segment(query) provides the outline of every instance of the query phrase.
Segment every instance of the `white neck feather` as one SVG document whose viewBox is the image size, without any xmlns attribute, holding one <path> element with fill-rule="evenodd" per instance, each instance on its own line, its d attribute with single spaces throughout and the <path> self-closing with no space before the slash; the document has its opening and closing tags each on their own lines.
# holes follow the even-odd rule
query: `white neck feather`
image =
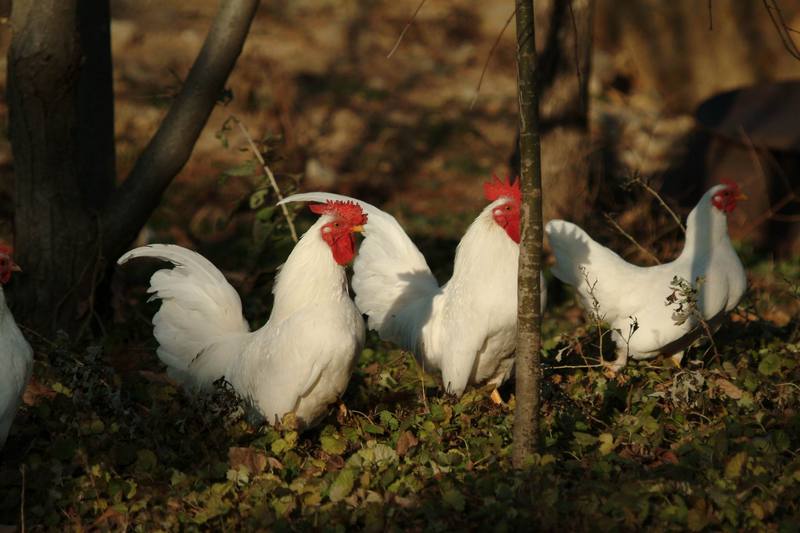
<svg viewBox="0 0 800 533">
<path fill-rule="evenodd" d="M 453 275 L 448 285 L 459 284 L 466 281 L 473 283 L 477 280 L 498 282 L 507 278 L 512 280 L 516 284 L 518 265 L 519 247 L 494 220 L 492 212 L 495 208 L 508 202 L 507 198 L 501 198 L 486 207 L 470 226 L 457 247 L 455 258 Z"/>
<path fill-rule="evenodd" d="M 277 274 L 273 290 L 274 302 L 270 320 L 283 320 L 300 309 L 324 301 L 336 301 L 349 298 L 345 269 L 335 262 L 330 246 L 322 240 L 321 227 L 333 219 L 328 216 L 322 216 L 301 238 Z"/>
<path fill-rule="evenodd" d="M 699 254 L 706 256 L 716 247 L 726 244 L 730 246 L 726 214 L 712 205 L 711 200 L 714 194 L 725 186 L 716 186 L 707 191 L 692 211 L 687 218 L 685 244 L 680 256 L 695 256 Z"/>
</svg>

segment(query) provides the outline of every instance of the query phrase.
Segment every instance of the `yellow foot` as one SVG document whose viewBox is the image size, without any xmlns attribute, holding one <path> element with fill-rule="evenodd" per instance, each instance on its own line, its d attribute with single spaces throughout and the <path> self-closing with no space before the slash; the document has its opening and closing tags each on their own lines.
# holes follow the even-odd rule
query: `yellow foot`
<svg viewBox="0 0 800 533">
<path fill-rule="evenodd" d="M 491 401 L 495 404 L 499 405 L 503 404 L 503 401 L 497 389 L 494 389 L 490 396 Z"/>
<path fill-rule="evenodd" d="M 677 368 L 681 368 L 681 364 L 683 356 L 683 352 L 678 352 L 670 357 L 670 360 L 675 367 Z"/>
</svg>

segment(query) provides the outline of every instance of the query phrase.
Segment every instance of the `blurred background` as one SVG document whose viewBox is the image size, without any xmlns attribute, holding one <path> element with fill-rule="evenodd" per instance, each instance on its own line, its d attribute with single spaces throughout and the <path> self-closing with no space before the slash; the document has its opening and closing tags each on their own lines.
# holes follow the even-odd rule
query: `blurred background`
<svg viewBox="0 0 800 533">
<path fill-rule="evenodd" d="M 512 13 L 511 2 L 429 1 L 422 7 L 392 56 L 387 58 L 419 1 L 286 0 L 263 3 L 229 82 L 229 102 L 217 107 L 187 163 L 139 240 L 172 242 L 203 249 L 229 268 L 235 260 L 214 248 L 243 236 L 269 241 L 270 228 L 251 206 L 250 197 L 263 184 L 243 136 L 225 120 L 236 116 L 261 146 L 284 191 L 328 189 L 360 197 L 393 212 L 427 252 L 451 257 L 455 243 L 484 203 L 480 183 L 492 174 L 513 174 L 517 127 L 514 22 L 501 34 Z M 706 188 L 723 176 L 739 181 L 752 200 L 732 216 L 732 234 L 754 253 L 790 257 L 800 252 L 797 200 L 800 147 L 800 85 L 800 61 L 792 55 L 786 36 L 800 40 L 800 6 L 795 2 L 660 0 L 537 0 L 537 42 L 541 61 L 545 216 L 574 219 L 603 240 L 617 239 L 623 255 L 646 264 L 653 259 L 619 233 L 609 218 L 655 256 L 666 258 L 681 248 L 676 226 L 647 188 L 657 191 L 684 216 Z M 216 0 L 115 0 L 111 2 L 118 176 L 123 179 L 155 130 L 191 66 L 217 8 Z M 13 161 L 6 134 L 0 135 L 0 218 L 10 233 Z M 5 23 L 0 44 L 0 89 L 5 90 L 5 60 L 11 31 Z M 777 6 L 786 28 L 781 35 L 774 21 Z M 1 15 L 8 16 L 10 0 L 0 2 Z M 7 124 L 7 107 L 1 102 L 0 119 Z"/>
</svg>

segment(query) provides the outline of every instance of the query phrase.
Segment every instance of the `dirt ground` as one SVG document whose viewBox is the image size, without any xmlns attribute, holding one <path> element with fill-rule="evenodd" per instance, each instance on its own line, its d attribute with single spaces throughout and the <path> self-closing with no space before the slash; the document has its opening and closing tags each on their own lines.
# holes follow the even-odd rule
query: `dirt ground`
<svg viewBox="0 0 800 533">
<path fill-rule="evenodd" d="M 228 82 L 233 101 L 216 107 L 189 161 L 168 191 L 154 219 L 156 232 L 168 227 L 169 238 L 185 244 L 189 238 L 214 240 L 225 236 L 203 234 L 204 218 L 227 218 L 255 187 L 249 179 L 219 180 L 222 171 L 247 159 L 244 138 L 236 131 L 229 132 L 230 147 L 225 149 L 216 134 L 231 115 L 241 120 L 255 139 L 267 139 L 273 148 L 271 165 L 282 187 L 290 191 L 301 178 L 303 188 L 333 190 L 370 200 L 396 214 L 412 234 L 421 230 L 435 237 L 459 235 L 483 204 L 481 182 L 493 173 L 505 176 L 515 139 L 517 118 L 513 24 L 505 31 L 487 65 L 488 55 L 511 13 L 508 3 L 461 0 L 425 3 L 391 58 L 387 57 L 419 1 L 374 2 L 365 0 L 285 0 L 262 3 L 242 54 Z M 193 62 L 216 10 L 217 1 L 112 0 L 112 16 L 118 177 L 122 180 L 157 127 Z M 601 8 L 591 89 L 592 126 L 595 137 L 602 137 L 610 115 L 618 131 L 617 159 L 624 165 L 647 174 L 661 171 L 676 155 L 674 142 L 695 124 L 686 110 L 664 113 L 663 95 L 654 89 L 637 57 L 635 36 L 615 35 L 616 28 L 605 22 Z M 7 137 L 0 134 L 0 219 L 11 220 L 12 160 Z M 0 39 L 0 90 L 5 90 L 5 59 L 10 33 L 7 23 Z M 706 93 L 742 80 L 733 78 L 703 84 Z M 716 34 L 709 34 L 709 43 L 726 37 L 725 20 L 719 15 Z M 634 91 L 619 91 L 619 81 L 634 80 Z M 7 108 L 0 103 L 0 120 L 7 123 Z M 623 52 L 611 54 L 602 47 L 622 46 Z M 486 74 L 476 100 L 476 90 L 485 64 Z"/>
</svg>

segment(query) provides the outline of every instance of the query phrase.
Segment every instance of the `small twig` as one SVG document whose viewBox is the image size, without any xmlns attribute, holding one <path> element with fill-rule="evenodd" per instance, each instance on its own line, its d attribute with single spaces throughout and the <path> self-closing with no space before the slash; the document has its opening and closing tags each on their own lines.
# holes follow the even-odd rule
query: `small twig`
<svg viewBox="0 0 800 533">
<path fill-rule="evenodd" d="M 649 251 L 636 241 L 634 237 L 628 234 L 608 213 L 604 213 L 604 216 L 609 223 L 613 225 L 615 229 L 625 237 L 633 244 L 643 253 L 647 256 L 653 261 L 657 264 L 661 264 L 660 260 L 651 252 Z"/>
<path fill-rule="evenodd" d="M 491 58 L 501 39 L 504 33 L 510 24 L 516 14 L 516 7 L 506 21 L 502 29 L 495 40 L 488 54 L 485 62 L 471 103 L 469 107 L 470 111 L 473 108 L 477 101 L 483 81 L 489 65 Z"/>
<path fill-rule="evenodd" d="M 236 117 L 232 115 L 231 118 L 237 125 L 246 139 L 251 150 L 261 165 L 269 181 L 279 200 L 283 201 L 283 196 L 273 174 L 243 123 Z M 296 230 L 287 208 L 286 204 L 281 204 L 281 208 L 288 225 L 293 241 L 298 242 Z"/>
<path fill-rule="evenodd" d="M 670 215 L 681 229 L 684 234 L 686 233 L 686 229 L 678 216 L 655 190 L 651 187 L 639 176 L 635 175 L 632 179 L 642 187 L 656 199 L 660 204 Z"/>
<path fill-rule="evenodd" d="M 777 214 L 783 207 L 799 198 L 794 192 L 786 177 L 779 172 L 779 176 L 783 178 L 784 184 L 788 190 L 788 194 L 775 204 L 771 206 L 754 221 L 748 225 L 745 235 L 749 234 L 767 220 L 779 220 L 784 217 Z M 740 125 L 739 132 L 744 142 L 747 146 L 750 157 L 763 182 L 769 182 L 768 177 L 757 148 L 751 138 L 744 129 Z M 792 222 L 792 220 L 786 220 L 785 221 Z"/>
<path fill-rule="evenodd" d="M 406 33 L 414 21 L 417 15 L 427 0 L 421 0 L 419 4 L 414 12 L 404 27 L 394 45 L 385 58 L 390 59 L 398 48 Z"/>
<path fill-rule="evenodd" d="M 708 0 L 707 4 L 708 10 L 708 22 L 709 20 L 708 30 L 711 31 L 713 30 L 713 19 L 712 4 L 712 0 Z"/>
<path fill-rule="evenodd" d="M 575 65 L 578 84 L 578 93 L 579 91 L 581 109 L 586 110 L 586 104 L 583 100 L 584 96 L 582 89 L 583 85 L 581 70 L 579 50 L 579 42 L 578 29 L 573 7 L 573 0 L 569 0 L 567 4 L 570 15 L 573 32 L 574 52 Z"/>
<path fill-rule="evenodd" d="M 544 366 L 543 369 L 545 370 L 568 369 L 575 369 L 598 368 L 608 366 L 602 363 L 601 363 L 597 364 L 589 365 L 583 364 L 585 365 L 570 365 L 548 366 Z"/>
<path fill-rule="evenodd" d="M 762 0 L 772 23 L 776 30 L 785 48 L 795 59 L 800 60 L 800 50 L 794 41 L 790 33 L 800 33 L 789 27 L 784 18 L 781 10 L 776 0 Z"/>
</svg>

